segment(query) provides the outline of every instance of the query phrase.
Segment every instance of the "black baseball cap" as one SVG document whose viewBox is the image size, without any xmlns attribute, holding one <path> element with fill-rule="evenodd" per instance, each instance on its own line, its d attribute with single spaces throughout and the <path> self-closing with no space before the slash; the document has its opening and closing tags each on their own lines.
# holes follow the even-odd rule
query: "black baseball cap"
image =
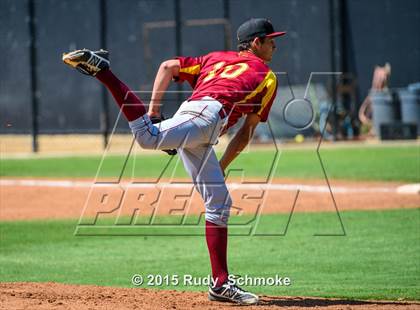
<svg viewBox="0 0 420 310">
<path fill-rule="evenodd" d="M 271 37 L 276 37 L 281 36 L 286 34 L 286 32 L 275 32 L 273 26 L 269 20 L 264 18 L 253 18 L 240 25 L 237 31 L 237 36 L 239 43 L 247 42 L 252 40 L 256 37 L 264 37 L 262 36 Z"/>
</svg>

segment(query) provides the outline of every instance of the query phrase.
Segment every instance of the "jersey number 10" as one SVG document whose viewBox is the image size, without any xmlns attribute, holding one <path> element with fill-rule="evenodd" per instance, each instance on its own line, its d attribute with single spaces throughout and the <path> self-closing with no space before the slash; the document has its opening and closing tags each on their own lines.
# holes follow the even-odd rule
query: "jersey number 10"
<svg viewBox="0 0 420 310">
<path fill-rule="evenodd" d="M 207 76 L 203 79 L 203 82 L 206 82 L 212 79 L 218 75 L 219 75 L 220 78 L 232 79 L 237 77 L 247 70 L 249 68 L 248 64 L 244 63 L 239 63 L 231 65 L 229 65 L 225 67 L 224 66 L 226 62 L 219 62 L 214 65 L 212 70 L 208 72 Z M 223 66 L 225 68 L 221 72 L 219 71 L 223 68 Z"/>
</svg>

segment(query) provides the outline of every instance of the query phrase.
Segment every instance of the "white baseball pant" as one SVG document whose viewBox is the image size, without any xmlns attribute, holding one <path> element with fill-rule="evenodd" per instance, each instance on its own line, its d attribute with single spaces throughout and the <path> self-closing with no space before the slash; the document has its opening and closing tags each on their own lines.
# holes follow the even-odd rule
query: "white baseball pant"
<svg viewBox="0 0 420 310">
<path fill-rule="evenodd" d="M 217 143 L 218 137 L 227 119 L 220 116 L 219 111 L 224 107 L 221 103 L 210 97 L 205 97 L 200 100 L 194 101 L 185 101 L 172 118 L 157 124 L 152 124 L 149 117 L 145 115 L 129 123 L 132 132 L 140 146 L 145 149 L 155 149 L 160 150 L 176 148 L 186 170 L 193 180 L 196 189 L 201 195 L 205 203 L 205 219 L 217 225 L 226 226 L 229 217 L 232 201 L 225 183 L 223 173 L 212 146 Z"/>
</svg>

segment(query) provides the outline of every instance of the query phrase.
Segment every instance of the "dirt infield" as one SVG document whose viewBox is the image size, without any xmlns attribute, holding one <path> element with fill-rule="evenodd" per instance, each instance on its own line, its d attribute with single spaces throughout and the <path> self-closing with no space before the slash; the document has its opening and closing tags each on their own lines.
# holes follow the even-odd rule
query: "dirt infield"
<svg viewBox="0 0 420 310">
<path fill-rule="evenodd" d="M 0 220 L 62 219 L 77 219 L 81 215 L 88 197 L 90 183 L 84 180 L 86 187 L 30 186 L 0 186 L 1 207 Z M 291 211 L 297 192 L 292 186 L 297 184 L 315 187 L 313 191 L 304 189 L 299 192 L 299 196 L 296 203 L 295 212 L 306 212 L 335 211 L 334 202 L 323 180 L 315 180 L 307 181 L 288 179 L 274 181 L 275 184 L 290 185 L 291 189 L 275 190 L 267 190 L 261 199 L 263 191 L 255 189 L 235 189 L 231 191 L 233 199 L 234 213 L 254 213 L 259 204 L 263 203 L 263 213 L 287 213 Z M 412 208 L 420 206 L 420 196 L 415 194 L 399 194 L 394 190 L 401 184 L 393 182 L 365 182 L 331 181 L 334 197 L 338 210 L 364 210 L 398 208 Z M 198 214 L 203 211 L 203 202 L 195 190 L 191 196 L 192 188 L 187 185 L 182 188 L 176 188 L 161 190 L 157 207 L 156 214 L 161 215 L 174 214 L 173 209 L 183 209 L 187 200 L 189 214 Z M 91 194 L 89 206 L 86 210 L 85 216 L 94 216 L 98 210 L 110 210 L 116 206 L 121 193 L 118 189 L 99 188 Z M 135 189 L 125 196 L 121 214 L 131 214 L 135 208 L 139 206 L 139 193 L 143 194 L 146 200 L 154 201 L 158 191 L 153 186 L 145 189 Z M 108 203 L 99 205 L 100 197 L 104 194 L 108 195 Z M 324 191 L 317 192 L 318 186 L 323 186 Z M 184 195 L 188 198 L 180 199 L 179 195 Z M 338 189 L 347 190 L 341 193 Z M 336 193 L 333 188 L 337 188 Z"/>
<path fill-rule="evenodd" d="M 414 309 L 420 309 L 420 303 L 406 302 L 345 300 L 335 299 L 297 297 L 284 297 L 262 296 L 260 302 L 257 306 L 240 307 L 234 304 L 209 302 L 205 293 L 201 292 L 169 291 L 150 290 L 139 288 L 117 288 L 81 285 L 70 285 L 54 283 L 29 283 L 0 283 L 0 309 L 107 309 L 210 309 L 238 309 L 242 308 L 263 310 L 268 309 L 304 309 L 311 308 L 332 310 L 337 309 L 349 310 L 356 309 Z"/>
</svg>

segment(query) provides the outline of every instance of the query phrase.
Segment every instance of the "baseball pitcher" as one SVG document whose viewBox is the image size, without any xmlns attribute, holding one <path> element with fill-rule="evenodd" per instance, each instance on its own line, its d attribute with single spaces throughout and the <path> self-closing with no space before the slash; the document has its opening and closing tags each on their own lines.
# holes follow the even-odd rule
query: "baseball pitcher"
<svg viewBox="0 0 420 310">
<path fill-rule="evenodd" d="M 276 76 L 267 65 L 271 60 L 276 47 L 274 38 L 285 34 L 285 32 L 275 32 L 270 21 L 262 18 L 248 20 L 239 27 L 237 32 L 238 44 L 238 51 L 220 51 L 197 57 L 177 57 L 163 62 L 158 69 L 154 83 L 148 111 L 140 99 L 122 82 L 111 71 L 107 51 L 77 50 L 63 55 L 63 62 L 87 75 L 94 76 L 109 89 L 127 120 L 135 138 L 142 148 L 149 149 L 164 150 L 172 154 L 178 153 L 197 190 L 205 201 L 206 238 L 215 286 L 209 287 L 208 298 L 213 301 L 230 301 L 242 304 L 254 304 L 258 302 L 258 296 L 242 289 L 228 280 L 227 253 L 227 225 L 232 202 L 224 178 L 224 171 L 248 144 L 258 123 L 266 121 L 277 90 Z M 162 98 L 171 81 L 189 83 L 193 89 L 191 97 L 183 103 L 173 117 L 159 122 L 161 115 L 160 111 Z M 244 116 L 243 125 L 230 141 L 219 162 L 212 147 L 222 134 Z"/>
</svg>

